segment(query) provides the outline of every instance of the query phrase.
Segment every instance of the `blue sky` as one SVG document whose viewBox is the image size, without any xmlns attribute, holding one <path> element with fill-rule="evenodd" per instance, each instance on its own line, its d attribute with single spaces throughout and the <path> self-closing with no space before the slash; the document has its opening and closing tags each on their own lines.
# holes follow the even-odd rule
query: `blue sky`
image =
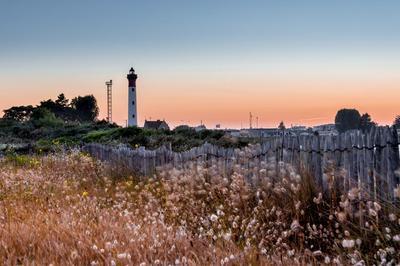
<svg viewBox="0 0 400 266">
<path fill-rule="evenodd" d="M 82 56 L 110 58 L 114 56 L 119 59 L 129 56 L 171 58 L 185 56 L 192 57 L 196 50 L 199 56 L 230 55 L 252 53 L 293 53 L 294 49 L 301 52 L 322 51 L 331 50 L 338 53 L 366 50 L 374 53 L 391 48 L 394 52 L 399 42 L 400 3 L 396 1 L 220 1 L 100 1 L 13 1 L 1 0 L 0 7 L 3 12 L 0 18 L 1 46 L 1 56 L 14 58 L 62 56 Z"/>
<path fill-rule="evenodd" d="M 378 80 L 398 82 L 400 31 L 400 1 L 268 1 L 176 1 L 88 1 L 18 1 L 0 0 L 0 77 L 3 81 L 0 97 L 4 96 L 0 104 L 1 109 L 18 102 L 5 91 L 12 90 L 18 95 L 26 95 L 29 100 L 36 100 L 45 97 L 54 97 L 60 87 L 72 96 L 87 86 L 101 100 L 104 80 L 121 76 L 120 90 L 124 88 L 122 81 L 127 70 L 131 65 L 135 66 L 141 77 L 152 80 L 151 93 L 164 93 L 162 85 L 171 78 L 180 79 L 196 90 L 196 80 L 208 78 L 216 81 L 213 88 L 203 88 L 212 92 L 227 79 L 252 80 L 268 83 L 265 77 L 271 76 L 293 81 L 314 76 L 318 80 L 358 79 L 374 77 Z M 34 90 L 26 94 L 17 82 L 22 79 Z M 153 108 L 146 111 L 144 104 L 142 113 L 155 116 Z M 121 107 L 119 120 L 123 120 L 125 110 Z M 267 96 L 269 86 L 260 86 L 259 91 L 265 88 Z M 144 94 L 144 99 L 150 99 L 151 95 Z M 173 91 L 176 98 L 180 91 Z M 21 100 L 21 104 L 27 104 L 27 100 Z M 123 94 L 119 102 L 124 103 Z M 230 121 L 237 125 L 240 121 Z"/>
</svg>

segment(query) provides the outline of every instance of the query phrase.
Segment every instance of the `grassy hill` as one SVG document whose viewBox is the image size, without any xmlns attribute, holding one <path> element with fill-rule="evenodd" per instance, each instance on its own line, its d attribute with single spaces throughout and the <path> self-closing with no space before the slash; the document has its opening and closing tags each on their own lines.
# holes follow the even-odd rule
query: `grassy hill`
<svg viewBox="0 0 400 266">
<path fill-rule="evenodd" d="M 179 127 L 173 130 L 153 130 L 134 127 L 122 128 L 114 124 L 110 124 L 104 121 L 93 122 L 89 123 L 67 122 L 56 124 L 37 126 L 30 122 L 20 122 L 0 119 L 0 150 L 12 149 L 16 150 L 49 151 L 62 147 L 73 147 L 95 142 L 113 145 L 126 144 L 135 147 L 143 146 L 149 149 L 153 149 L 165 145 L 169 146 L 175 151 L 183 151 L 207 142 L 226 147 L 242 147 L 248 144 L 248 140 L 233 138 L 226 136 L 223 130 L 205 130 L 197 132 L 192 128 L 184 126 Z"/>
</svg>

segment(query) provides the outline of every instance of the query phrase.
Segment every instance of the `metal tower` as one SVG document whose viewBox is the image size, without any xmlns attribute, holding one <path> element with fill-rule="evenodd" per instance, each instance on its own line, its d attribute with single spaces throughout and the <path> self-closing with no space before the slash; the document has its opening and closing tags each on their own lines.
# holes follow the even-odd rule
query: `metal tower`
<svg viewBox="0 0 400 266">
<path fill-rule="evenodd" d="M 105 83 L 107 87 L 107 121 L 110 123 L 112 123 L 112 80 L 110 80 Z"/>
</svg>

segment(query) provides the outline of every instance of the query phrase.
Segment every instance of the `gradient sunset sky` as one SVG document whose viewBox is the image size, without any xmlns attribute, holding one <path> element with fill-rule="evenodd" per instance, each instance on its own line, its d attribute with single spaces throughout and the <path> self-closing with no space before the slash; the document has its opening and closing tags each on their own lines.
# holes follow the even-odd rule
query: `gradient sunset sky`
<svg viewBox="0 0 400 266">
<path fill-rule="evenodd" d="M 132 65 L 137 73 L 139 122 L 142 126 L 145 119 L 164 119 L 173 126 L 180 124 L 198 125 L 201 121 L 211 128 L 220 123 L 224 127 L 248 127 L 249 111 L 259 118 L 259 127 L 276 127 L 281 119 L 287 124 L 313 125 L 332 122 L 338 108 L 352 107 L 371 114 L 373 119 L 381 124 L 390 124 L 400 112 L 400 1 L 320 1 L 250 1 L 193 0 L 115 1 L 106 0 L 34 1 L 0 0 L 0 110 L 17 105 L 37 105 L 41 99 L 54 98 L 63 91 L 69 99 L 77 95 L 94 94 L 98 100 L 102 118 L 106 117 L 106 80 L 114 79 L 114 121 L 123 125 L 127 117 L 127 72 Z"/>
</svg>

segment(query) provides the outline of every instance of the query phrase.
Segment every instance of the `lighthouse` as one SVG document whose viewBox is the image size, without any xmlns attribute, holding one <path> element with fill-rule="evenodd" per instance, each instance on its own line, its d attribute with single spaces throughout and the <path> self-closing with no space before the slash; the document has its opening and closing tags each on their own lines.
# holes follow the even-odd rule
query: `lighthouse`
<svg viewBox="0 0 400 266">
<path fill-rule="evenodd" d="M 131 68 L 128 75 L 127 76 L 128 82 L 129 80 L 128 91 L 128 125 L 129 127 L 134 126 L 138 126 L 137 119 L 137 111 L 136 90 L 136 84 L 137 76 L 135 73 L 135 69 Z"/>
</svg>

